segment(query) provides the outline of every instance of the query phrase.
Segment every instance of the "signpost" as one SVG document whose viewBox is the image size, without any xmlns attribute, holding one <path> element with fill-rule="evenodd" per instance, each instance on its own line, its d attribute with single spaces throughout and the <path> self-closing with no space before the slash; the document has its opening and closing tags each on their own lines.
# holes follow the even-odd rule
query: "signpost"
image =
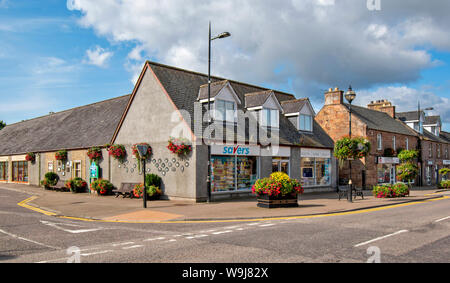
<svg viewBox="0 0 450 283">
<path fill-rule="evenodd" d="M 137 149 L 139 153 L 140 157 L 143 162 L 143 174 L 144 178 L 143 187 L 143 207 L 146 208 L 147 208 L 147 201 L 146 182 L 146 173 L 145 175 L 146 169 L 146 157 L 148 150 L 148 146 L 146 145 L 137 145 Z"/>
</svg>

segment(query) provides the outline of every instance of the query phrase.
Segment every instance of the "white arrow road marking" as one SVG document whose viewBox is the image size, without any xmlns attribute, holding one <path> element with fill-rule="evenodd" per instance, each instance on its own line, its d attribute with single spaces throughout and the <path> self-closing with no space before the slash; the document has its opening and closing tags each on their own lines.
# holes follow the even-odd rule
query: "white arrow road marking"
<svg viewBox="0 0 450 283">
<path fill-rule="evenodd" d="M 75 227 L 79 228 L 84 226 L 74 224 L 66 223 L 59 223 L 47 221 L 43 221 L 41 220 L 40 222 L 45 225 L 47 225 L 52 227 L 69 233 L 76 234 L 91 232 L 102 230 L 104 228 L 98 227 L 100 228 L 82 229 L 75 230 L 71 229 L 66 229 L 59 226 Z"/>
<path fill-rule="evenodd" d="M 391 234 L 376 238 L 369 241 L 358 244 L 353 247 L 358 247 L 366 245 L 371 243 L 377 241 L 393 236 L 404 233 L 409 232 L 408 230 L 402 230 Z"/>
</svg>

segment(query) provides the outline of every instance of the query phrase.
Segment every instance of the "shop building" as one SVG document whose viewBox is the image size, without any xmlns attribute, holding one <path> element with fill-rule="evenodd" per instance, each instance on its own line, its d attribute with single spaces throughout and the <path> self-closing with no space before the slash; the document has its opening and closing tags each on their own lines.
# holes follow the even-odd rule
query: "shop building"
<svg viewBox="0 0 450 283">
<path fill-rule="evenodd" d="M 418 134 L 401 121 L 395 118 L 395 107 L 389 102 L 385 100 L 371 102 L 367 108 L 358 106 L 352 105 L 352 132 L 353 136 L 363 137 L 370 141 L 372 146 L 371 151 L 367 157 L 360 160 L 352 161 L 352 182 L 358 187 L 369 189 L 374 185 L 388 183 L 396 183 L 396 167 L 400 164 L 400 160 L 396 157 L 398 152 L 403 149 L 418 149 Z M 336 88 L 325 93 L 325 105 L 316 116 L 316 120 L 327 133 L 335 142 L 349 134 L 349 105 L 344 102 L 343 91 Z M 349 175 L 349 169 L 348 162 L 345 162 L 342 168 L 339 168 L 339 182 L 343 185 L 348 183 Z"/>
<path fill-rule="evenodd" d="M 147 162 L 147 173 L 155 173 L 163 178 L 163 194 L 170 199 L 189 199 L 204 202 L 207 198 L 208 154 L 208 144 L 211 144 L 211 183 L 213 197 L 228 197 L 235 194 L 250 194 L 252 185 L 259 178 L 268 177 L 273 171 L 283 171 L 304 183 L 306 190 L 334 190 L 337 185 L 337 167 L 332 152 L 334 145 L 333 141 L 315 120 L 315 114 L 308 99 L 296 99 L 294 95 L 217 77 L 212 78 L 211 97 L 208 101 L 207 75 L 151 62 L 146 62 L 132 94 L 125 96 L 7 126 L 0 133 L 0 176 L 7 182 L 23 182 L 34 185 L 38 185 L 47 171 L 55 171 L 64 180 L 78 175 L 89 182 L 89 162 L 86 153 L 89 148 L 96 146 L 102 147 L 103 158 L 100 163 L 100 177 L 109 180 L 117 187 L 124 183 L 141 183 L 143 178 L 139 165 L 131 152 L 134 144 L 145 142 L 152 146 L 152 155 Z M 192 151 L 187 155 L 176 155 L 168 150 L 168 141 L 171 137 L 187 140 L 192 146 Z M 120 144 L 125 146 L 127 153 L 125 160 L 118 161 L 109 156 L 105 148 L 105 144 Z M 62 149 L 68 150 L 68 161 L 63 164 L 54 159 L 54 153 Z M 32 163 L 23 161 L 27 152 L 36 152 L 36 161 Z M 208 102 L 212 111 L 207 116 Z"/>
</svg>

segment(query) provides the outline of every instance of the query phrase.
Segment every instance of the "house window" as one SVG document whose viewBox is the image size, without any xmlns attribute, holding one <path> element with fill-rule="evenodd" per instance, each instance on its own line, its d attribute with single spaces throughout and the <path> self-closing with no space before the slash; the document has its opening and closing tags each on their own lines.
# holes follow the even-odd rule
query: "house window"
<svg viewBox="0 0 450 283">
<path fill-rule="evenodd" d="M 74 161 L 73 164 L 73 173 L 75 178 L 82 178 L 82 176 L 81 171 L 82 173 L 81 161 Z"/>
<path fill-rule="evenodd" d="M 437 145 L 437 157 L 440 158 L 441 156 L 441 145 Z"/>
<path fill-rule="evenodd" d="M 312 131 L 312 116 L 308 115 L 303 115 L 302 113 L 299 117 L 299 130 L 304 131 Z"/>
<path fill-rule="evenodd" d="M 446 147 L 445 150 L 445 157 L 447 160 L 448 156 L 448 147 Z"/>
<path fill-rule="evenodd" d="M 378 150 L 382 150 L 382 136 L 381 134 L 377 134 L 377 148 Z"/>
<path fill-rule="evenodd" d="M 429 158 L 433 157 L 432 156 L 432 144 L 429 144 Z"/>
<path fill-rule="evenodd" d="M 406 138 L 406 150 L 409 150 L 409 140 L 410 139 Z"/>
<path fill-rule="evenodd" d="M 216 100 L 215 105 L 215 120 L 229 122 L 234 123 L 236 120 L 236 106 L 234 102 L 227 101 L 221 100 Z"/>
<path fill-rule="evenodd" d="M 396 136 L 393 136 L 393 150 L 396 150 L 397 146 L 396 148 Z"/>
<path fill-rule="evenodd" d="M 263 109 L 261 112 L 261 125 L 265 127 L 279 128 L 279 112 L 278 110 L 268 109 Z"/>
</svg>

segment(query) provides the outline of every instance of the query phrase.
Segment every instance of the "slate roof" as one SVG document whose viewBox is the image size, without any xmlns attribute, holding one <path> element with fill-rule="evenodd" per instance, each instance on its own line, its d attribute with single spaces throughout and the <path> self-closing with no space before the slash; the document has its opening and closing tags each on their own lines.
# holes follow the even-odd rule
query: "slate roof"
<svg viewBox="0 0 450 283">
<path fill-rule="evenodd" d="M 267 91 L 264 91 L 252 93 L 245 94 L 245 107 L 247 108 L 258 107 L 263 105 L 272 94 L 274 94 L 275 93 L 271 90 Z"/>
<path fill-rule="evenodd" d="M 199 97 L 199 93 L 200 87 L 207 84 L 207 75 L 148 61 L 147 63 L 155 74 L 167 92 L 178 109 L 187 111 L 194 118 L 194 104 Z M 334 144 L 332 140 L 318 124 L 314 124 L 314 135 L 306 136 L 298 131 L 295 127 L 284 115 L 280 115 L 280 144 L 285 145 L 296 145 L 301 144 L 306 147 L 308 146 L 312 147 L 333 148 Z M 245 94 L 272 91 L 272 90 L 244 83 L 217 77 L 211 77 L 212 83 L 223 81 L 228 81 L 238 96 L 241 101 L 245 101 Z M 276 97 L 280 103 L 287 100 L 295 100 L 295 95 L 277 91 L 273 91 Z M 191 119 L 191 128 L 194 132 L 195 126 L 195 118 Z M 238 106 L 238 110 L 244 110 L 245 102 Z"/>
<path fill-rule="evenodd" d="M 352 105 L 352 115 L 357 116 L 360 120 L 366 124 L 369 129 L 384 131 L 388 132 L 402 134 L 406 135 L 417 136 L 416 132 L 404 123 L 398 119 L 395 119 L 386 113 L 379 111 L 366 108 L 358 106 Z M 349 110 L 349 104 L 344 104 Z"/>
<path fill-rule="evenodd" d="M 418 119 L 418 111 L 411 111 L 407 112 L 398 112 L 396 113 L 396 117 L 402 121 L 417 121 Z M 421 110 L 421 114 L 424 114 L 423 110 L 422 112 Z"/>
<path fill-rule="evenodd" d="M 285 114 L 288 114 L 299 113 L 305 104 L 307 103 L 308 99 L 304 98 L 303 99 L 299 99 L 286 101 L 283 101 L 281 104 L 283 108 Z"/>
<path fill-rule="evenodd" d="M 446 140 L 446 142 L 450 143 L 450 134 L 449 132 L 441 131 L 440 133 L 440 137 L 445 140 Z"/>
<path fill-rule="evenodd" d="M 86 149 L 95 146 L 102 146 L 110 142 L 116 128 L 127 105 L 130 95 L 119 97 L 80 107 L 9 125 L 0 131 L 0 155 L 11 155 L 24 154 L 28 152 L 43 152 L 54 151 L 64 149 Z"/>
<path fill-rule="evenodd" d="M 211 84 L 211 90 L 210 97 L 213 98 L 217 95 L 219 94 L 219 93 L 225 86 L 228 82 L 227 80 L 222 80 L 224 81 L 220 81 L 212 83 Z M 206 84 L 201 86 L 200 87 L 198 99 L 199 100 L 209 99 L 208 98 L 208 84 Z"/>
<path fill-rule="evenodd" d="M 444 137 L 446 136 L 442 136 L 442 132 L 439 137 L 433 134 L 425 129 L 423 129 L 423 133 L 422 137 L 423 137 L 428 140 L 435 141 L 433 142 L 445 143 L 449 143 L 449 141 Z"/>
<path fill-rule="evenodd" d="M 425 117 L 425 121 L 424 125 L 435 125 L 439 123 L 440 123 L 441 119 L 441 117 L 439 116 L 427 116 Z"/>
</svg>

